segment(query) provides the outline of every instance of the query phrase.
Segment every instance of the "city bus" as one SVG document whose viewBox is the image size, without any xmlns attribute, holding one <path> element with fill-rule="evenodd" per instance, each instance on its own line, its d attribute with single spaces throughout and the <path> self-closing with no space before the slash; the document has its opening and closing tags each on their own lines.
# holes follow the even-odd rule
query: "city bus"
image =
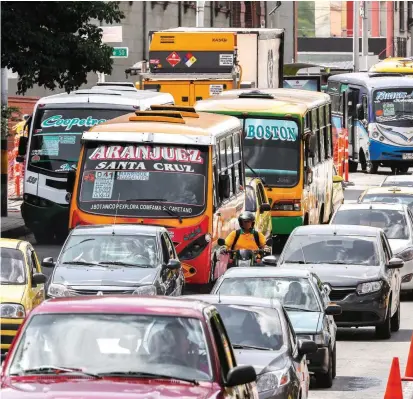
<svg viewBox="0 0 413 399">
<path fill-rule="evenodd" d="M 28 137 L 21 137 L 19 145 L 19 155 L 24 158 L 25 163 L 24 186 L 24 193 L 21 211 L 25 224 L 34 234 L 37 243 L 49 243 L 56 239 L 61 242 L 67 236 L 69 215 L 69 200 L 66 190 L 67 172 L 76 167 L 81 145 L 80 143 L 82 132 L 97 124 L 124 114 L 140 109 L 144 110 L 155 104 L 174 104 L 173 98 L 170 94 L 145 91 L 139 91 L 133 88 L 128 91 L 117 91 L 113 89 L 95 88 L 48 96 L 40 99 L 35 106 Z"/>
<path fill-rule="evenodd" d="M 389 73 L 399 73 L 404 75 L 408 75 L 413 76 L 413 57 L 389 57 L 372 66 L 368 72 Z"/>
<path fill-rule="evenodd" d="M 245 183 L 243 153 L 241 144 L 242 132 L 239 120 L 233 117 L 204 113 L 196 113 L 192 107 L 175 107 L 171 110 L 161 106 L 151 111 L 137 111 L 96 126 L 82 135 L 83 142 L 75 180 L 73 171 L 68 176 L 68 191 L 72 193 L 69 226 L 122 223 L 160 225 L 168 228 L 183 268 L 187 284 L 206 287 L 224 273 L 227 267 L 228 255 L 220 254 L 218 238 L 224 238 L 232 231 L 238 228 L 238 216 L 243 210 L 245 202 Z"/>
<path fill-rule="evenodd" d="M 246 170 L 246 175 L 262 178 L 271 206 L 272 232 L 278 239 L 273 241 L 282 245 L 295 227 L 308 224 L 328 223 L 332 213 L 333 167 L 333 155 L 331 123 L 331 105 L 329 95 L 319 92 L 290 89 L 241 89 L 228 91 L 209 99 L 197 102 L 195 106 L 197 111 L 209 112 L 234 116 L 240 119 L 243 125 L 243 141 Z"/>
<path fill-rule="evenodd" d="M 362 170 L 370 174 L 375 174 L 380 166 L 391 168 L 393 173 L 406 173 L 413 164 L 413 79 L 397 74 L 383 73 L 348 73 L 331 76 L 328 80 L 327 93 L 331 96 L 332 104 L 333 126 L 338 129 L 345 127 L 348 131 L 349 143 L 349 172 L 356 172 L 359 164 Z"/>
</svg>

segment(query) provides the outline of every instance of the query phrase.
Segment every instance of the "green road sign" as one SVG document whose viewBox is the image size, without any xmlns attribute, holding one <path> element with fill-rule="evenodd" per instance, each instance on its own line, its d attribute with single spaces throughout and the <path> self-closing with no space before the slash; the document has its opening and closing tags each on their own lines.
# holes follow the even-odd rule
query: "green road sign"
<svg viewBox="0 0 413 399">
<path fill-rule="evenodd" d="M 128 58 L 128 52 L 129 54 L 128 47 L 114 47 L 113 49 L 111 58 Z"/>
</svg>

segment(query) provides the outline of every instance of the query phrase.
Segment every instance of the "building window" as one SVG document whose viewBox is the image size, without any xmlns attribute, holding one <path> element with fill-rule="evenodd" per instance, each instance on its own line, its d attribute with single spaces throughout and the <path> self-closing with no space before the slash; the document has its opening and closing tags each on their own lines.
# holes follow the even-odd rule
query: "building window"
<svg viewBox="0 0 413 399">
<path fill-rule="evenodd" d="M 406 31 L 405 30 L 405 14 L 404 1 L 400 1 L 399 4 L 399 30 L 402 32 Z"/>
</svg>

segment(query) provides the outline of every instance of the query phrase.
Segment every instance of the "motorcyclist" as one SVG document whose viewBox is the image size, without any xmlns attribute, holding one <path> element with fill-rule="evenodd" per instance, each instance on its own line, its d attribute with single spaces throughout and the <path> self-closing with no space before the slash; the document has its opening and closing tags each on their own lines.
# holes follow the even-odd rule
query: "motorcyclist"
<svg viewBox="0 0 413 399">
<path fill-rule="evenodd" d="M 251 212 L 245 211 L 241 213 L 238 219 L 240 229 L 231 232 L 228 236 L 225 241 L 225 246 L 227 250 L 250 250 L 255 251 L 259 249 L 264 250 L 266 245 L 266 239 L 264 235 L 254 229 L 255 221 L 255 215 Z"/>
</svg>

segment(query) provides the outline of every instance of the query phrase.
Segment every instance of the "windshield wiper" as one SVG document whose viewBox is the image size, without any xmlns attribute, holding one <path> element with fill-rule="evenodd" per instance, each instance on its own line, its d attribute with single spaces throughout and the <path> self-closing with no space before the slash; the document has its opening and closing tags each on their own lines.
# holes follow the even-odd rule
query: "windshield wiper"
<svg viewBox="0 0 413 399">
<path fill-rule="evenodd" d="M 252 168 L 244 161 L 245 166 L 247 166 L 255 176 L 256 177 L 262 180 L 262 182 L 265 186 L 266 183 L 264 178 L 258 175 L 256 171 Z"/>
<path fill-rule="evenodd" d="M 65 249 L 62 253 L 64 253 L 76 246 L 82 244 L 82 243 L 95 240 L 95 238 L 87 238 L 89 239 L 85 239 Z"/>
<path fill-rule="evenodd" d="M 263 350 L 268 351 L 272 350 L 271 348 L 267 348 L 258 346 L 250 345 L 238 344 L 234 344 L 232 345 L 234 349 L 250 349 Z"/>
<path fill-rule="evenodd" d="M 316 312 L 318 311 L 308 309 L 306 308 L 299 307 L 293 306 L 284 306 L 286 305 L 282 306 L 287 310 L 301 311 L 308 312 Z"/>
<path fill-rule="evenodd" d="M 94 263 L 82 261 L 65 261 L 67 262 L 62 262 L 62 264 L 66 264 L 81 265 L 92 266 L 96 266 L 97 264 L 98 263 Z"/>
<path fill-rule="evenodd" d="M 160 198 L 142 198 L 144 199 L 138 198 L 134 198 L 136 199 L 127 199 L 126 202 L 141 201 L 149 201 L 161 204 L 166 201 L 166 199 Z M 167 208 L 163 206 L 162 205 L 162 210 L 171 216 L 177 217 L 181 225 L 182 223 L 182 216 L 178 214 L 178 213 Z"/>
<path fill-rule="evenodd" d="M 57 366 L 53 366 L 45 365 L 46 366 L 42 366 L 35 368 L 23 370 L 19 373 L 17 374 L 13 374 L 13 375 L 36 374 L 48 374 L 52 373 L 56 374 L 63 373 L 74 373 L 99 379 L 103 378 L 101 376 L 93 373 L 82 371 L 81 369 L 64 367 Z"/>
<path fill-rule="evenodd" d="M 193 384 L 195 385 L 199 385 L 198 381 L 194 379 L 185 378 L 174 376 L 146 372 L 122 371 L 112 371 L 114 372 L 99 373 L 99 376 L 128 377 L 135 377 L 152 378 L 167 379 L 171 379 L 188 382 Z"/>
<path fill-rule="evenodd" d="M 119 261 L 106 261 L 102 262 L 99 262 L 98 265 L 115 265 L 131 267 L 137 267 L 148 268 L 152 266 L 148 265 L 143 264 L 143 265 L 127 263 Z"/>
</svg>

